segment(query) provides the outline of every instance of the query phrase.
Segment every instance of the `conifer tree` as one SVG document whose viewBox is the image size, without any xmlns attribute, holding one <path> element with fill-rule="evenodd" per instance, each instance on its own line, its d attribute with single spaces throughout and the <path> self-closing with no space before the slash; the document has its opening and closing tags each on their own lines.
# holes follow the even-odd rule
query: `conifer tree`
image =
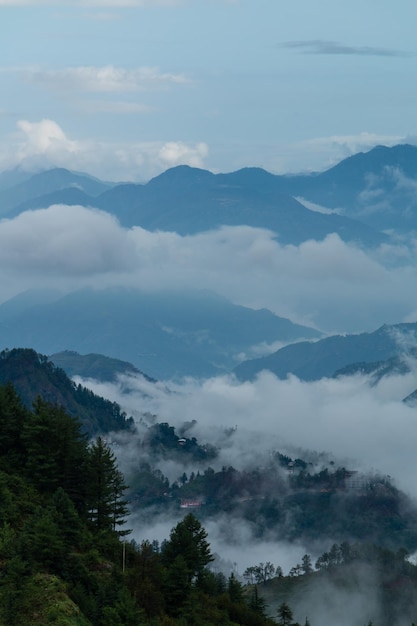
<svg viewBox="0 0 417 626">
<path fill-rule="evenodd" d="M 77 506 L 81 507 L 84 500 L 85 472 L 85 467 L 87 448 L 84 436 L 81 432 L 79 422 L 65 412 L 64 408 L 57 405 L 51 405 L 38 397 L 34 404 L 34 409 L 28 416 L 24 424 L 22 436 L 26 451 L 26 473 L 29 478 L 43 494 L 52 495 L 58 487 L 62 487 L 72 499 Z"/>
<path fill-rule="evenodd" d="M 278 609 L 278 613 L 279 621 L 280 626 L 290 626 L 291 623 L 293 618 L 293 613 L 290 607 L 286 602 L 282 602 Z"/>
<path fill-rule="evenodd" d="M 209 544 L 207 540 L 207 533 L 197 518 L 190 512 L 182 521 L 177 524 L 175 528 L 171 531 L 170 538 L 164 545 L 163 550 L 163 558 L 169 564 L 173 563 L 179 555 L 183 558 L 188 568 L 190 581 L 201 576 L 205 567 L 214 559 L 211 553 Z"/>
<path fill-rule="evenodd" d="M 24 447 L 21 438 L 24 423 L 27 417 L 28 413 L 12 384 L 9 383 L 0 387 L 0 465 L 7 471 L 14 471 L 23 465 L 24 459 Z"/>
<path fill-rule="evenodd" d="M 129 530 L 116 530 L 125 523 L 128 512 L 128 503 L 123 494 L 127 488 L 122 473 L 118 470 L 116 456 L 100 436 L 89 448 L 87 479 L 88 493 L 88 516 L 91 523 L 97 530 L 114 531 L 121 535 L 129 534 Z"/>
</svg>

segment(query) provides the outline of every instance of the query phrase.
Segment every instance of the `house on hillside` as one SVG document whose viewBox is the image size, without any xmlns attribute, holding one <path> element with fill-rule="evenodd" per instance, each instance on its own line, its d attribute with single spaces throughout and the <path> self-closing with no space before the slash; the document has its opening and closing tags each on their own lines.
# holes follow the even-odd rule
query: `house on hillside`
<svg viewBox="0 0 417 626">
<path fill-rule="evenodd" d="M 201 498 L 197 498 L 193 499 L 182 499 L 180 504 L 180 508 L 187 509 L 192 509 L 199 508 L 204 504 L 204 500 Z"/>
</svg>

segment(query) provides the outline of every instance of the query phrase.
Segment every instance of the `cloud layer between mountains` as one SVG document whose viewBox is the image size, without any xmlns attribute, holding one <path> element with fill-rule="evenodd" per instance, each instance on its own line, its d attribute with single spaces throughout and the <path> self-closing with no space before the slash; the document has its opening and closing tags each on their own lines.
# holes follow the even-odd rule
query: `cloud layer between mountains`
<svg viewBox="0 0 417 626">
<path fill-rule="evenodd" d="M 26 212 L 13 219 L 0 221 L 0 299 L 4 300 L 27 288 L 39 286 L 57 286 L 69 290 L 85 286 L 105 287 L 118 285 L 157 290 L 183 288 L 209 289 L 227 297 L 236 303 L 256 308 L 269 308 L 277 314 L 297 322 L 313 325 L 325 331 L 353 332 L 374 329 L 382 324 L 414 320 L 417 311 L 416 270 L 412 246 L 384 246 L 373 252 L 366 252 L 331 235 L 322 241 L 307 241 L 298 246 L 281 245 L 273 232 L 246 226 L 228 227 L 184 237 L 172 232 L 150 232 L 138 227 L 124 230 L 112 215 L 91 208 L 55 205 L 45 209 Z"/>
</svg>

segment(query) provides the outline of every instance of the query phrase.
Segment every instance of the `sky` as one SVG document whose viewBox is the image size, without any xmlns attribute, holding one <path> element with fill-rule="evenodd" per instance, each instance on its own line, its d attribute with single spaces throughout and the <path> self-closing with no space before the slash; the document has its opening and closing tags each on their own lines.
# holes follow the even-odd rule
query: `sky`
<svg viewBox="0 0 417 626">
<path fill-rule="evenodd" d="M 225 173 L 247 166 L 259 166 L 275 173 L 323 170 L 351 154 L 380 144 L 417 143 L 417 85 L 416 0 L 364 0 L 83 0 L 0 0 L 0 171 L 19 166 L 29 170 L 58 166 L 86 172 L 110 181 L 144 181 L 173 166 L 183 163 Z M 331 332 L 373 331 L 381 324 L 417 320 L 416 243 L 388 245 L 366 252 L 334 236 L 285 247 L 269 231 L 242 226 L 189 236 L 122 228 L 112 216 L 84 207 L 54 206 L 0 221 L 0 301 L 32 286 L 80 287 L 112 285 L 209 288 L 247 306 L 267 307 L 279 315 Z M 236 447 L 229 451 L 228 463 L 246 459 L 255 415 L 260 444 L 255 449 L 259 457 L 274 433 L 281 443 L 351 458 L 353 466 L 394 475 L 399 486 L 416 497 L 415 412 L 400 401 L 416 387 L 414 374 L 373 387 L 364 379 L 303 383 L 294 378 L 280 382 L 266 372 L 257 381 L 240 385 L 230 378 L 191 381 L 176 394 L 152 396 L 150 409 L 172 424 L 198 415 L 203 439 L 205 427 L 239 425 Z M 254 561 L 269 560 L 271 545 L 252 557 Z M 120 390 L 95 388 L 116 400 Z M 302 557 L 302 549 L 287 565 Z"/>
<path fill-rule="evenodd" d="M 417 141 L 415 110 L 417 96 L 415 23 L 417 19 L 417 4 L 412 0 L 393 4 L 390 0 L 342 2 L 338 0 L 121 0 L 0 0 L 0 171 L 22 164 L 26 169 L 57 165 L 90 173 L 108 180 L 146 180 L 173 165 L 184 163 L 218 172 L 232 171 L 247 165 L 259 166 L 275 173 L 322 170 L 354 152 L 383 144 Z"/>
</svg>

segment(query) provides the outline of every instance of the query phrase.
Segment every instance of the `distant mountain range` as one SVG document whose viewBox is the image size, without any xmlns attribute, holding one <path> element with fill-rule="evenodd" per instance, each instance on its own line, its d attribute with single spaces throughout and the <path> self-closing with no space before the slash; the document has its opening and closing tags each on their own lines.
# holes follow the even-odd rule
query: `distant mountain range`
<svg viewBox="0 0 417 626">
<path fill-rule="evenodd" d="M 161 379 L 191 375 L 205 377 L 234 370 L 240 379 L 250 379 L 263 369 L 269 369 L 281 378 L 293 373 L 303 379 L 312 380 L 333 375 L 342 368 L 392 359 L 398 356 L 397 334 L 402 331 L 416 334 L 414 324 L 385 326 L 371 333 L 323 338 L 315 330 L 294 324 L 266 310 L 254 310 L 234 305 L 223 298 L 207 293 L 147 293 L 125 289 L 83 290 L 68 294 L 38 290 L 20 294 L 0 306 L 0 348 L 31 347 L 47 355 L 70 350 L 85 354 L 103 354 L 128 362 L 151 377 Z M 311 238 L 319 239 L 336 232 L 342 239 L 370 247 L 389 240 L 388 232 L 402 235 L 417 232 L 417 146 L 399 145 L 391 148 L 381 146 L 353 156 L 324 172 L 306 175 L 276 176 L 258 168 L 247 168 L 228 174 L 214 174 L 205 170 L 183 166 L 170 169 L 145 184 L 118 184 L 100 181 L 88 175 L 57 168 L 33 175 L 17 170 L 0 173 L 0 218 L 13 217 L 23 211 L 58 203 L 92 206 L 114 214 L 126 228 L 137 224 L 148 229 L 172 230 L 182 234 L 194 233 L 224 225 L 246 225 L 272 229 L 282 243 L 296 244 Z M 246 360 L 260 353 L 255 347 L 263 346 L 263 354 L 268 353 L 268 347 L 278 343 L 289 344 L 272 354 L 258 359 Z M 342 214 L 321 212 L 307 208 L 310 201 L 338 211 Z M 94 365 L 83 362 L 86 370 Z"/>
<path fill-rule="evenodd" d="M 114 288 L 103 290 L 85 289 L 65 295 L 51 291 L 30 291 L 15 297 L 0 306 L 0 347 L 32 347 L 42 353 L 51 354 L 65 350 L 74 350 L 81 353 L 99 353 L 126 361 L 155 378 L 162 379 L 190 375 L 204 377 L 231 371 L 238 359 L 250 355 L 252 348 L 260 344 L 287 343 L 303 339 L 320 337 L 320 333 L 310 328 L 298 325 L 277 316 L 265 309 L 257 310 L 231 304 L 225 299 L 208 292 L 149 293 L 131 289 Z"/>
<path fill-rule="evenodd" d="M 237 366 L 234 371 L 237 377 L 242 380 L 253 380 L 262 370 L 269 370 L 282 379 L 286 378 L 289 374 L 293 374 L 303 380 L 310 381 L 333 376 L 337 373 L 353 374 L 359 372 L 369 373 L 378 369 L 382 362 L 392 359 L 391 368 L 386 371 L 392 374 L 396 357 L 401 354 L 409 354 L 414 355 L 414 348 L 417 338 L 417 323 L 404 323 L 395 325 L 385 325 L 371 333 L 363 333 L 352 335 L 340 335 L 332 336 L 313 342 L 306 341 L 288 345 L 265 357 L 246 361 Z"/>
<path fill-rule="evenodd" d="M 381 231 L 392 231 L 405 234 L 417 230 L 417 146 L 403 144 L 391 148 L 379 146 L 368 152 L 356 154 L 324 172 L 306 175 L 282 176 L 274 175 L 258 168 L 245 168 L 229 174 L 214 174 L 205 170 L 183 166 L 172 168 L 144 184 L 102 182 L 90 176 L 57 168 L 25 178 L 21 172 L 3 172 L 0 176 L 0 217 L 14 217 L 23 211 L 59 204 L 91 206 L 113 213 L 125 227 L 137 225 L 150 230 L 176 231 L 181 234 L 189 234 L 216 228 L 222 225 L 246 225 L 271 229 L 276 232 L 281 242 L 297 244 L 308 239 L 321 239 L 330 233 L 337 233 L 344 241 L 354 241 L 366 246 L 373 246 L 388 240 L 388 235 Z M 338 212 L 321 212 L 304 207 L 305 200 Z"/>
</svg>

